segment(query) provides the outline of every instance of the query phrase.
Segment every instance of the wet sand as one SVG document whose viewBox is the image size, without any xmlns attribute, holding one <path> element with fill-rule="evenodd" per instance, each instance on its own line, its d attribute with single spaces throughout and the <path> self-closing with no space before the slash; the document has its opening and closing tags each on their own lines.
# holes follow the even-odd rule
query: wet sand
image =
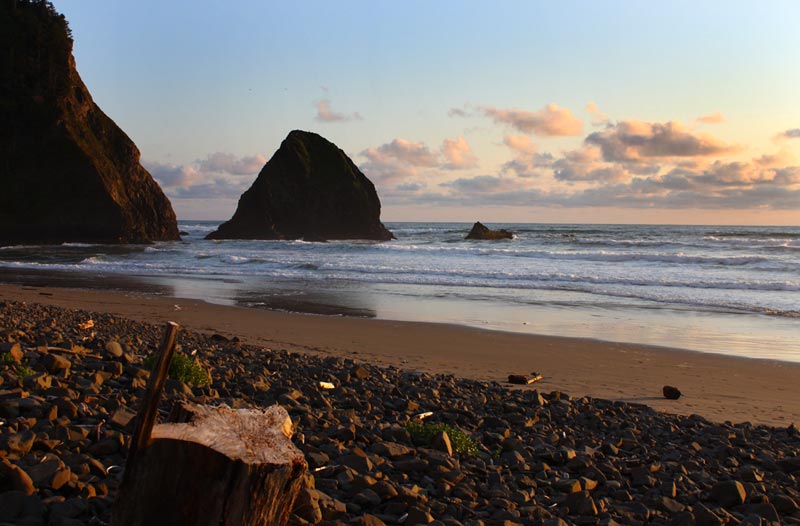
<svg viewBox="0 0 800 526">
<path fill-rule="evenodd" d="M 641 345 L 593 340 L 489 331 L 453 325 L 297 314 L 210 304 L 202 301 L 144 294 L 97 290 L 23 286 L 0 284 L 0 300 L 16 300 L 110 313 L 153 323 L 172 320 L 189 329 L 238 337 L 246 342 L 267 347 L 325 355 L 345 356 L 377 364 L 393 365 L 407 369 L 504 382 L 509 374 L 542 373 L 544 379 L 530 387 L 546 391 L 559 390 L 574 396 L 587 396 L 647 404 L 659 410 L 679 414 L 698 414 L 715 421 L 749 422 L 781 426 L 800 421 L 800 364 L 766 360 L 759 360 Z M 663 399 L 660 391 L 665 384 L 677 386 L 685 395 L 677 401 Z"/>
</svg>

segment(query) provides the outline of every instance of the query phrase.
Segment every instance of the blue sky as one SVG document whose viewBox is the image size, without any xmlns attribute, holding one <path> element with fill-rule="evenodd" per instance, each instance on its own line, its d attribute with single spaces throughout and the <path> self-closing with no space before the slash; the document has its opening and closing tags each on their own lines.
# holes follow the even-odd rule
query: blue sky
<svg viewBox="0 0 800 526">
<path fill-rule="evenodd" d="M 291 129 L 314 130 L 343 148 L 375 183 L 384 205 L 383 217 L 390 220 L 436 220 L 745 223 L 800 224 L 800 108 L 800 3 L 794 2 L 421 2 L 184 2 L 65 0 L 55 2 L 72 25 L 78 69 L 97 103 L 130 135 L 142 151 L 142 161 L 168 193 L 180 218 L 227 218 L 259 169 Z"/>
</svg>

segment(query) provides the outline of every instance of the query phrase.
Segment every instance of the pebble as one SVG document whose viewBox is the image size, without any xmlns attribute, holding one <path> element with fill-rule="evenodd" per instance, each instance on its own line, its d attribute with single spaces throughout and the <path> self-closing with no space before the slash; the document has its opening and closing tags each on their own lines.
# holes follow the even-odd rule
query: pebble
<svg viewBox="0 0 800 526">
<path fill-rule="evenodd" d="M 171 380 L 161 403 L 165 413 L 183 400 L 248 408 L 283 403 L 297 427 L 296 444 L 305 454 L 311 468 L 289 524 L 374 525 L 494 526 L 655 524 L 800 524 L 800 437 L 794 425 L 783 428 L 712 422 L 698 416 L 667 415 L 643 405 L 541 392 L 531 389 L 509 390 L 502 384 L 376 366 L 348 358 L 310 356 L 249 346 L 233 338 L 212 337 L 181 330 L 178 343 L 212 371 L 213 385 L 199 388 Z M 0 303 L 0 342 L 36 373 L 22 380 L 15 375 L 16 360 L 0 369 L 0 524 L 107 524 L 119 484 L 119 467 L 125 464 L 131 429 L 149 374 L 142 361 L 159 346 L 163 328 L 110 315 L 5 301 Z M 447 428 L 422 441 L 405 427 L 418 414 L 429 415 L 421 424 L 447 424 Z M 40 350 L 43 340 L 65 349 L 84 349 L 92 356 L 62 355 Z M 466 438 L 475 442 L 472 455 L 456 448 Z M 95 322 L 91 332 L 75 330 L 89 318 Z"/>
</svg>

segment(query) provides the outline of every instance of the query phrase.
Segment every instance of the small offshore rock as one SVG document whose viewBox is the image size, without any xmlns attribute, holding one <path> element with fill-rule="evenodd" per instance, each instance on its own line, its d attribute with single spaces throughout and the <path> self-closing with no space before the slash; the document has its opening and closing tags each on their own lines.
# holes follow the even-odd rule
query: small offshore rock
<svg viewBox="0 0 800 526">
<path fill-rule="evenodd" d="M 505 229 L 493 230 L 487 227 L 480 222 L 476 222 L 473 226 L 471 230 L 464 239 L 471 240 L 489 240 L 512 239 L 514 237 L 513 233 Z"/>
<path fill-rule="evenodd" d="M 673 386 L 665 385 L 662 390 L 663 395 L 666 399 L 675 400 L 679 399 L 682 395 L 681 391 L 677 388 Z"/>
</svg>

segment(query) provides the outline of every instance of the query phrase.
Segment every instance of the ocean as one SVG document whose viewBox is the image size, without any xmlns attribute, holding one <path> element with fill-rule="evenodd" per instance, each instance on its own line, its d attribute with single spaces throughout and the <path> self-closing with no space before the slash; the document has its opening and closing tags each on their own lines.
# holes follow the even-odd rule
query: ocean
<svg viewBox="0 0 800 526">
<path fill-rule="evenodd" d="M 122 246 L 74 244 L 0 247 L 0 281 L 27 284 L 78 286 L 138 290 L 234 305 L 308 313 L 461 324 L 488 329 L 640 343 L 741 356 L 800 362 L 800 227 L 507 224 L 491 224 L 491 228 L 506 228 L 515 233 L 514 239 L 499 241 L 465 241 L 471 223 L 386 223 L 398 239 L 390 242 L 338 241 L 318 244 L 300 241 L 206 241 L 202 238 L 220 222 L 180 221 L 179 228 L 189 234 L 180 242 Z"/>
</svg>

